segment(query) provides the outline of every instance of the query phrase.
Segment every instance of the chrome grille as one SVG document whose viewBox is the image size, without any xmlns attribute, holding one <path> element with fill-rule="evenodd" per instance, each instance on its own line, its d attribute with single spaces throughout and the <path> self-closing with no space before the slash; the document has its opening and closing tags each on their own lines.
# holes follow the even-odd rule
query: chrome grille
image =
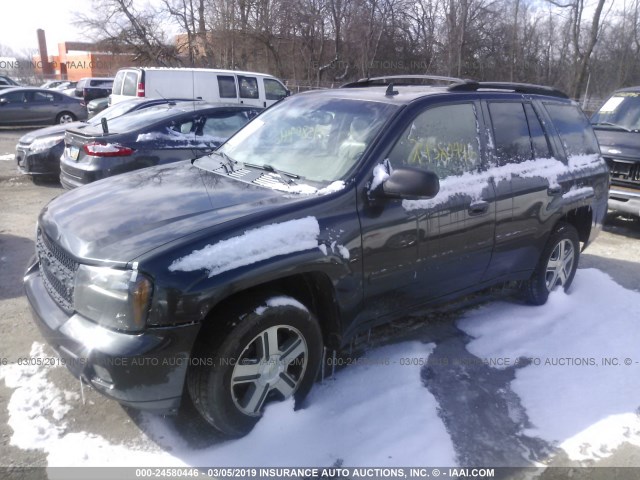
<svg viewBox="0 0 640 480">
<path fill-rule="evenodd" d="M 36 242 L 36 250 L 39 261 L 39 267 L 45 287 L 49 293 L 59 306 L 69 313 L 73 310 L 73 301 L 75 274 L 79 266 L 65 251 L 53 242 L 38 228 Z"/>
<path fill-rule="evenodd" d="M 620 185 L 629 185 L 640 186 L 640 162 L 632 161 L 626 161 L 618 159 L 606 158 L 607 163 L 609 167 L 612 183 Z"/>
</svg>

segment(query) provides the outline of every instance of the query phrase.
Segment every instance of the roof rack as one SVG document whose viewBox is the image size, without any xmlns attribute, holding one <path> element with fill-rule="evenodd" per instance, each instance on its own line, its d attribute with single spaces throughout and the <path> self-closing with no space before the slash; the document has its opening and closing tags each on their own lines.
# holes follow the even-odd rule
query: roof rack
<svg viewBox="0 0 640 480">
<path fill-rule="evenodd" d="M 364 78 L 341 85 L 340 88 L 354 88 L 374 86 L 386 86 L 392 83 L 396 86 L 422 85 L 425 83 L 419 83 L 418 80 L 428 80 L 434 82 L 439 82 L 458 83 L 465 82 L 465 80 L 459 78 L 443 76 L 427 75 L 411 74 L 409 75 L 398 75 Z"/>
<path fill-rule="evenodd" d="M 448 90 L 454 92 L 463 92 L 483 90 L 504 90 L 517 93 L 550 96 L 567 99 L 569 98 L 565 93 L 557 89 L 550 87 L 532 84 L 504 82 L 479 82 L 466 80 L 448 87 Z"/>
</svg>

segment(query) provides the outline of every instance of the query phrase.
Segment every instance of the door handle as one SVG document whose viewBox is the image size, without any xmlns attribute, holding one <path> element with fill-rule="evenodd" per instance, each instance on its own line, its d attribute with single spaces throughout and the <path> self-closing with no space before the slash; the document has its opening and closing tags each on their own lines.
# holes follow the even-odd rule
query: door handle
<svg viewBox="0 0 640 480">
<path fill-rule="evenodd" d="M 558 187 L 549 187 L 547 190 L 548 195 L 551 196 L 557 196 L 562 194 L 563 192 L 563 190 L 561 186 L 556 186 Z"/>
<path fill-rule="evenodd" d="M 483 214 L 487 212 L 489 208 L 489 203 L 485 201 L 477 201 L 469 205 L 468 211 L 469 215 L 478 215 Z"/>
</svg>

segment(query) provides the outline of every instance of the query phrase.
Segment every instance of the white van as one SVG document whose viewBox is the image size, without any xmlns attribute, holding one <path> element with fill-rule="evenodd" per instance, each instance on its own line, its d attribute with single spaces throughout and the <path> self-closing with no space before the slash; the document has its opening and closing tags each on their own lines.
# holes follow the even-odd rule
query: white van
<svg viewBox="0 0 640 480">
<path fill-rule="evenodd" d="M 269 75 L 251 72 L 214 69 L 188 68 L 132 68 L 121 68 L 116 74 L 110 99 L 111 105 L 133 97 L 158 98 L 186 98 L 201 99 L 213 103 L 236 103 L 266 107 L 271 105 L 290 93 L 286 87 L 277 79 Z"/>
</svg>

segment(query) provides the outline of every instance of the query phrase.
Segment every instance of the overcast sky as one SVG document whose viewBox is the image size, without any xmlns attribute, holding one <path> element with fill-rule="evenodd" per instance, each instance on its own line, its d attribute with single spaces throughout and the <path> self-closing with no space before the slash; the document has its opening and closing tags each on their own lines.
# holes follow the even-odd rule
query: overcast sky
<svg viewBox="0 0 640 480">
<path fill-rule="evenodd" d="M 10 48 L 18 53 L 25 49 L 37 49 L 37 38 L 36 31 L 39 27 L 45 30 L 49 55 L 57 53 L 57 43 L 65 41 L 86 41 L 82 34 L 80 29 L 72 24 L 76 12 L 87 13 L 91 7 L 91 0 L 14 0 L 2 2 L 2 16 L 0 20 L 0 45 Z"/>
</svg>

